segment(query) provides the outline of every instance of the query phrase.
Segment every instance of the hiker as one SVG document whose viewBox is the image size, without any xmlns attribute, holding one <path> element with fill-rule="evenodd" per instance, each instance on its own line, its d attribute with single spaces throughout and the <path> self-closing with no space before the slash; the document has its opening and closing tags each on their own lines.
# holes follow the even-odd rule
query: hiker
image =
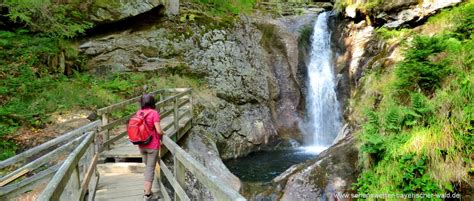
<svg viewBox="0 0 474 201">
<path fill-rule="evenodd" d="M 158 155 L 160 147 L 161 136 L 164 132 L 160 125 L 160 116 L 158 112 L 155 108 L 155 104 L 156 102 L 154 98 L 151 94 L 146 94 L 141 97 L 140 102 L 141 108 L 136 115 L 143 115 L 145 121 L 144 122 L 146 126 L 148 131 L 151 135 L 151 140 L 147 143 L 139 144 L 139 150 L 142 155 L 142 159 L 146 166 L 144 174 L 144 196 L 145 200 L 150 200 L 152 197 L 152 184 L 154 177 L 154 171 L 159 157 Z"/>
</svg>

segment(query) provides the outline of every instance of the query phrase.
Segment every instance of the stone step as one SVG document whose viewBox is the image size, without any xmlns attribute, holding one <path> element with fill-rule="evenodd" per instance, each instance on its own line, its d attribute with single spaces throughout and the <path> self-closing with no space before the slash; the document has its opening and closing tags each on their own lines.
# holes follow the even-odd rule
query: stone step
<svg viewBox="0 0 474 201">
<path fill-rule="evenodd" d="M 105 163 L 103 164 L 99 164 L 98 163 L 97 168 L 100 174 L 115 173 L 127 174 L 128 173 L 143 173 L 146 166 L 142 163 Z"/>
</svg>

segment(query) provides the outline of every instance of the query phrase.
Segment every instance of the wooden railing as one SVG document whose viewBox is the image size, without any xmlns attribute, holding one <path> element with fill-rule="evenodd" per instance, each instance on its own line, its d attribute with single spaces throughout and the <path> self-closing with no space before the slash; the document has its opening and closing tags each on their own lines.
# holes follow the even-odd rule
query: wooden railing
<svg viewBox="0 0 474 201">
<path fill-rule="evenodd" d="M 125 130 L 119 134 L 111 139 L 110 136 L 110 130 L 120 125 L 124 124 L 129 120 L 133 113 L 124 116 L 111 122 L 111 113 L 122 110 L 127 107 L 131 105 L 136 104 L 139 102 L 141 96 L 136 97 L 132 98 L 110 106 L 97 110 L 97 114 L 101 116 L 102 120 L 101 129 L 104 133 L 105 138 L 103 144 L 102 144 L 105 149 L 110 149 L 110 145 L 127 134 Z M 162 89 L 150 93 L 158 98 L 162 97 L 164 91 L 166 90 Z"/>
<path fill-rule="evenodd" d="M 103 146 L 107 150 L 116 142 L 127 135 L 125 131 L 111 137 L 110 133 L 116 127 L 125 124 L 132 114 L 127 114 L 122 117 L 112 119 L 111 114 L 138 102 L 141 97 L 136 97 L 98 110 L 97 113 L 102 116 L 102 120 L 98 120 L 67 133 L 55 139 L 17 155 L 0 163 L 0 169 L 10 166 L 24 160 L 31 158 L 36 158 L 0 179 L 0 200 L 9 199 L 12 195 L 27 191 L 34 184 L 41 180 L 50 180 L 39 196 L 37 200 L 94 200 L 95 192 L 99 180 L 99 176 L 96 165 Z M 162 119 L 161 123 L 165 133 L 162 140 L 161 157 L 169 151 L 173 159 L 173 173 L 162 160 L 158 161 L 162 171 L 155 174 L 165 200 L 171 200 L 171 196 L 167 192 L 162 179 L 166 178 L 174 191 L 174 198 L 181 200 L 190 200 L 183 188 L 185 184 L 185 172 L 189 172 L 197 178 L 213 195 L 218 200 L 246 200 L 239 193 L 227 184 L 221 181 L 201 164 L 176 144 L 192 126 L 192 90 L 188 88 L 179 88 L 177 89 L 162 89 L 151 93 L 159 100 L 156 105 Z M 41 171 L 34 176 L 4 187 L 3 186 L 44 165 L 53 159 L 62 160 L 54 157 L 61 153 L 72 150 L 63 162 Z M 103 135 L 106 140 L 100 140 Z M 174 118 L 165 118 L 171 115 Z"/>
<path fill-rule="evenodd" d="M 4 176 L 0 179 L 0 200 L 8 200 L 20 194 L 34 189 L 39 186 L 45 185 L 52 177 L 55 178 L 55 172 L 63 168 L 64 164 L 61 158 L 65 157 L 80 144 L 84 140 L 86 136 L 84 133 L 97 131 L 101 121 L 96 121 L 62 135 L 52 140 L 26 151 L 6 160 L 0 162 L 0 169 L 6 168 L 15 169 Z M 82 175 L 86 174 L 86 166 L 96 167 L 91 162 L 93 157 L 89 156 L 96 154 L 95 150 L 90 150 L 86 158 L 75 165 L 80 168 L 78 172 Z M 95 189 L 91 190 L 90 191 L 89 187 L 81 189 L 86 192 L 82 195 L 84 196 L 87 191 L 95 192 Z M 98 181 L 98 177 L 94 177 L 96 185 Z M 94 172 L 92 169 L 88 172 Z"/>
<path fill-rule="evenodd" d="M 89 131 L 79 138 L 81 142 L 66 159 L 46 187 L 39 196 L 37 200 L 42 201 L 71 200 L 94 200 L 95 192 L 98 183 L 99 177 L 96 167 L 98 156 L 95 147 L 95 137 L 98 130 Z M 91 179 L 95 179 L 93 183 L 90 183 Z"/>
<path fill-rule="evenodd" d="M 175 200 L 190 200 L 183 188 L 185 185 L 185 174 L 187 170 L 198 179 L 197 180 L 207 188 L 212 194 L 215 200 L 223 201 L 232 200 L 242 201 L 247 200 L 228 184 L 223 182 L 200 163 L 181 148 L 171 139 L 167 136 L 163 136 L 163 144 L 170 152 L 173 156 L 173 173 L 161 159 L 159 162 L 162 173 L 174 189 L 174 196 Z M 166 190 L 161 177 L 158 178 L 161 191 L 166 201 L 172 200 L 170 196 Z"/>
</svg>

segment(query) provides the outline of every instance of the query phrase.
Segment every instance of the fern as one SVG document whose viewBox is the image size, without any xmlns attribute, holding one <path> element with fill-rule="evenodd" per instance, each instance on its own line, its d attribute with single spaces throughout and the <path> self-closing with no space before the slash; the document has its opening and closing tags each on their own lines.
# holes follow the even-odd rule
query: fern
<svg viewBox="0 0 474 201">
<path fill-rule="evenodd" d="M 374 125 L 378 125 L 379 123 L 379 118 L 376 112 L 375 112 L 371 110 L 369 111 L 367 111 L 366 114 L 368 119 L 368 123 Z"/>
<path fill-rule="evenodd" d="M 79 1 L 75 1 L 67 3 L 51 3 L 50 1 L 36 0 L 32 0 L 14 1 L 10 0 L 3 3 L 7 7 L 9 12 L 6 16 L 12 21 L 18 23 L 25 24 L 31 31 L 44 33 L 49 36 L 60 38 L 71 38 L 80 34 L 84 33 L 86 29 L 91 28 L 93 24 L 87 20 L 85 15 L 81 12 L 77 11 L 80 3 Z"/>
<path fill-rule="evenodd" d="M 395 73 L 398 79 L 395 85 L 396 88 L 399 92 L 401 97 L 407 95 L 411 92 L 420 90 L 427 94 L 432 92 L 439 87 L 441 80 L 448 75 L 448 71 L 444 65 L 437 64 L 429 60 L 429 57 L 445 50 L 446 46 L 442 37 L 434 37 L 418 36 L 413 39 L 413 48 L 407 51 L 405 55 L 405 60 L 399 64 L 395 70 Z"/>
<path fill-rule="evenodd" d="M 398 108 L 395 108 L 393 107 L 389 109 L 385 117 L 384 125 L 384 129 L 389 132 L 399 132 L 401 128 L 400 121 L 400 114 Z"/>
</svg>

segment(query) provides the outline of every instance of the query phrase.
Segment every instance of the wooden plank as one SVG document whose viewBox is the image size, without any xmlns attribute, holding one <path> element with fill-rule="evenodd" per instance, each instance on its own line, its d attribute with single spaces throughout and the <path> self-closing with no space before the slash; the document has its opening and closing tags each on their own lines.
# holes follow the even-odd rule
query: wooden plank
<svg viewBox="0 0 474 201">
<path fill-rule="evenodd" d="M 60 196 L 66 185 L 73 171 L 79 160 L 85 152 L 90 144 L 91 144 L 95 136 L 96 132 L 88 132 L 85 139 L 69 156 L 64 162 L 49 184 L 47 185 L 46 189 L 42 192 L 38 198 L 38 200 L 43 201 L 51 200 L 56 201 L 54 200 L 59 200 Z"/>
<path fill-rule="evenodd" d="M 79 177 L 79 168 L 76 164 L 72 171 L 70 175 L 70 177 L 66 183 L 65 181 L 65 186 L 63 190 L 60 192 L 59 193 L 59 200 L 79 200 L 80 181 Z"/>
<path fill-rule="evenodd" d="M 168 193 L 166 189 L 166 188 L 160 180 L 159 184 L 160 186 L 160 190 L 162 194 L 165 201 L 171 201 L 170 195 Z"/>
<path fill-rule="evenodd" d="M 136 114 L 134 113 L 127 115 L 116 120 L 110 123 L 102 125 L 100 129 L 101 131 L 104 130 L 108 130 L 113 128 L 119 125 L 122 125 L 127 123 L 130 118 L 134 115 Z"/>
<path fill-rule="evenodd" d="M 60 163 L 49 168 L 21 181 L 17 183 L 0 188 L 0 198 L 2 198 L 7 195 L 17 192 L 19 194 L 23 193 L 21 189 L 28 186 L 34 186 L 31 184 L 33 184 L 46 178 L 52 176 L 55 171 L 60 167 Z M 23 191 L 27 191 L 30 189 L 26 189 Z M 0 200 L 4 200 L 2 199 L 0 199 Z"/>
<path fill-rule="evenodd" d="M 173 118 L 174 126 L 175 130 L 178 130 L 179 128 L 179 122 L 178 124 L 179 119 L 179 115 L 178 112 L 179 114 L 178 105 L 178 100 L 176 97 L 173 102 L 174 112 Z"/>
<path fill-rule="evenodd" d="M 125 174 L 107 173 L 109 174 L 101 174 L 100 184 L 97 190 L 96 201 L 121 200 L 143 200 L 143 172 L 139 173 Z M 152 192 L 157 192 L 159 185 L 153 185 Z"/>
<path fill-rule="evenodd" d="M 187 196 L 185 192 L 180 185 L 166 165 L 167 164 L 163 163 L 160 159 L 160 163 L 161 169 L 164 175 L 167 179 L 173 188 L 177 196 L 178 195 L 181 201 L 190 201 L 189 197 Z"/>
<path fill-rule="evenodd" d="M 158 161 L 155 166 L 155 179 L 159 181 L 160 179 L 161 181 L 161 170 L 160 165 L 161 155 L 161 151 L 163 150 L 159 149 L 158 152 Z"/>
<path fill-rule="evenodd" d="M 101 127 L 107 125 L 109 121 L 109 115 L 108 113 L 104 113 L 103 115 L 102 113 L 102 123 Z M 108 141 L 110 137 L 109 129 L 99 129 L 105 133 L 105 141 Z M 110 146 L 102 146 L 107 150 L 111 149 L 110 148 Z"/>
<path fill-rule="evenodd" d="M 100 177 L 100 175 L 96 169 L 95 172 L 94 170 L 96 176 L 93 185 L 92 183 L 92 188 L 90 188 L 88 197 L 87 201 L 94 201 L 95 199 L 96 191 L 99 183 Z"/>
<path fill-rule="evenodd" d="M 222 182 L 218 177 L 213 174 L 200 163 L 183 150 L 167 136 L 163 136 L 163 142 L 166 147 L 170 149 L 174 147 L 174 154 L 177 158 L 186 168 L 189 171 L 204 185 L 211 191 L 217 200 L 246 200 L 244 197 L 225 183 Z"/>
<path fill-rule="evenodd" d="M 190 103 L 190 100 L 188 99 L 186 99 L 178 103 L 178 108 L 181 108 L 188 103 Z"/>
<path fill-rule="evenodd" d="M 103 143 L 103 146 L 109 146 L 113 143 L 119 140 L 127 135 L 127 131 L 125 131 L 119 134 L 120 135 L 115 136 L 109 140 Z"/>
<path fill-rule="evenodd" d="M 145 168 L 145 164 L 143 163 L 120 162 L 119 162 L 115 162 L 117 163 L 109 163 L 97 164 L 97 168 L 96 169 L 101 173 L 107 174 L 112 173 L 123 174 L 136 173 L 140 173 L 144 172 Z"/>
<path fill-rule="evenodd" d="M 166 92 L 171 93 L 177 93 L 188 92 L 192 90 L 191 88 L 169 88 L 165 89 Z"/>
<path fill-rule="evenodd" d="M 172 97 L 168 97 L 161 101 L 155 104 L 159 107 L 162 107 L 171 102 L 177 97 L 175 96 L 170 96 Z"/>
<path fill-rule="evenodd" d="M 160 118 L 162 118 L 162 119 L 168 116 L 172 113 L 173 113 L 173 110 L 168 110 L 162 113 L 160 113 Z"/>
<path fill-rule="evenodd" d="M 87 170 L 83 180 L 81 186 L 80 200 L 84 200 L 84 197 L 87 191 L 89 184 L 91 178 L 93 174 L 95 169 L 96 169 L 96 166 L 98 158 L 98 154 L 95 154 Z"/>
<path fill-rule="evenodd" d="M 118 103 L 116 104 L 105 107 L 98 110 L 97 109 L 97 114 L 100 115 L 107 113 L 110 113 L 118 109 L 120 109 L 125 107 L 130 104 L 138 102 L 140 100 L 141 96 L 137 96 L 137 97 L 132 98 Z M 161 93 L 165 91 L 164 89 L 161 89 L 148 93 L 154 95 Z"/>
<path fill-rule="evenodd" d="M 12 177 L 16 175 L 26 169 L 33 170 L 39 167 L 47 162 L 58 154 L 63 152 L 67 149 L 76 145 L 85 137 L 83 136 L 79 136 L 74 140 L 65 144 L 58 148 L 46 154 L 27 164 L 4 176 L 5 177 L 0 178 L 0 181 L 8 180 L 6 179 Z"/>
<path fill-rule="evenodd" d="M 185 126 L 180 126 L 180 129 L 177 134 L 178 136 L 177 135 L 178 142 L 192 127 L 192 120 L 193 119 L 189 118 L 184 125 Z"/>
<path fill-rule="evenodd" d="M 30 171 L 31 170 L 24 168 L 26 169 L 24 169 L 13 175 L 12 176 L 5 179 L 0 182 L 0 187 L 2 187 L 16 179 L 24 175 Z"/>
<path fill-rule="evenodd" d="M 185 169 L 184 167 L 179 160 L 176 159 L 176 157 L 174 157 L 174 175 L 176 179 L 178 185 L 181 187 L 185 186 Z M 180 198 L 179 200 L 177 195 L 176 197 L 176 192 L 178 191 L 175 191 L 175 200 L 179 201 L 183 200 L 179 197 Z"/>
<path fill-rule="evenodd" d="M 46 142 L 40 145 L 21 153 L 14 156 L 10 158 L 0 162 L 0 169 L 2 169 L 10 165 L 18 162 L 18 161 L 26 159 L 26 158 L 39 153 L 53 146 L 73 138 L 83 134 L 85 132 L 98 127 L 98 126 L 102 123 L 98 120 L 78 128 L 72 131 L 66 133 L 52 140 Z"/>
</svg>

